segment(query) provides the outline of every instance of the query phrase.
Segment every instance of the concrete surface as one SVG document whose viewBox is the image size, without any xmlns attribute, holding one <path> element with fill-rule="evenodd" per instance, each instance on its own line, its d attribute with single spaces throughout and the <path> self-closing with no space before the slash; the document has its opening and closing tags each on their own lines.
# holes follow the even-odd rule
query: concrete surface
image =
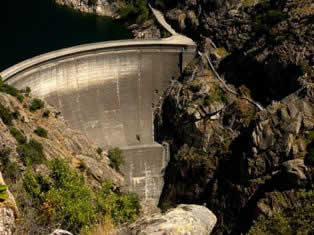
<svg viewBox="0 0 314 235">
<path fill-rule="evenodd" d="M 148 40 L 142 41 L 132 40 L 96 43 L 73 47 L 41 55 L 25 61 L 9 68 L 1 73 L 4 81 L 18 88 L 31 87 L 33 96 L 41 97 L 61 111 L 64 117 L 72 127 L 83 131 L 95 142 L 102 147 L 121 147 L 127 159 L 123 172 L 126 177 L 127 189 L 138 192 L 141 197 L 147 200 L 158 200 L 163 184 L 163 170 L 167 163 L 164 148 L 160 145 L 154 142 L 153 125 L 153 106 L 159 102 L 160 97 L 172 79 L 177 78 L 184 66 L 194 57 L 196 48 L 193 42 L 178 35 L 164 40 Z"/>
</svg>

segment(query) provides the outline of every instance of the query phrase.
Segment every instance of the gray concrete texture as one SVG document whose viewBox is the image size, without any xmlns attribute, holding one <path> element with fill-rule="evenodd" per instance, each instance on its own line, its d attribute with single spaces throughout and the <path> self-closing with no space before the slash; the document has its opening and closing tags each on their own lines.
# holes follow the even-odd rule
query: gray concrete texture
<svg viewBox="0 0 314 235">
<path fill-rule="evenodd" d="M 128 190 L 138 192 L 141 197 L 147 200 L 158 200 L 163 186 L 163 171 L 166 166 L 167 160 L 164 148 L 160 145 L 154 142 L 153 125 L 153 108 L 159 101 L 161 96 L 171 80 L 178 77 L 182 68 L 195 56 L 195 46 L 193 42 L 183 42 L 173 39 L 165 40 L 139 41 L 132 40 L 91 44 L 79 46 L 45 54 L 23 62 L 1 72 L 4 81 L 18 88 L 31 87 L 33 96 L 42 98 L 59 109 L 71 127 L 81 130 L 87 134 L 97 145 L 105 148 L 116 147 L 121 147 L 126 158 L 126 163 L 123 169 Z"/>
</svg>

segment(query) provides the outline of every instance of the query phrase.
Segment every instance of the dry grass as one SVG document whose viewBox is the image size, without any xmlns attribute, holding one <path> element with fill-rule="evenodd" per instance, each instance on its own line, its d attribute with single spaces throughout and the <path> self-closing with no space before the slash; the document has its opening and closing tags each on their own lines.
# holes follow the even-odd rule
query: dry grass
<svg viewBox="0 0 314 235">
<path fill-rule="evenodd" d="M 82 235 L 115 235 L 115 228 L 113 223 L 111 219 L 107 217 L 104 220 L 104 222 L 93 226 L 90 230 L 81 234 Z"/>
</svg>

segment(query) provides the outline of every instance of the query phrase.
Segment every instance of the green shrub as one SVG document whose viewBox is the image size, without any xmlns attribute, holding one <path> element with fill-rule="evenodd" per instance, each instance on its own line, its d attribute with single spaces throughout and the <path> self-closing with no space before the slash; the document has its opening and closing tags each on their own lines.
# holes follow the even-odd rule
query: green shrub
<svg viewBox="0 0 314 235">
<path fill-rule="evenodd" d="M 112 181 L 108 180 L 103 183 L 101 191 L 97 193 L 97 203 L 98 211 L 106 215 L 111 217 L 115 223 L 120 224 L 118 223 L 133 222 L 139 214 L 140 207 L 139 200 L 137 195 L 132 193 L 126 194 L 118 194 L 113 192 L 113 186 Z"/>
<path fill-rule="evenodd" d="M 8 108 L 1 104 L 0 105 L 0 116 L 4 124 L 8 125 L 12 125 L 12 121 L 14 118 L 13 114 L 12 114 Z"/>
<path fill-rule="evenodd" d="M 25 165 L 30 166 L 28 165 L 41 164 L 45 160 L 45 156 L 43 151 L 43 147 L 40 143 L 33 139 L 32 139 L 28 142 L 30 143 L 26 143 L 18 145 L 17 150 L 18 153 L 21 159 Z"/>
<path fill-rule="evenodd" d="M 10 127 L 9 130 L 10 130 L 10 134 L 16 139 L 19 144 L 23 144 L 26 143 L 26 139 L 27 140 L 23 133 L 21 131 L 14 127 Z"/>
<path fill-rule="evenodd" d="M 78 174 L 75 170 L 70 168 L 68 164 L 62 160 L 58 159 L 57 160 L 53 160 L 48 164 L 51 171 L 49 180 L 39 174 L 29 173 L 24 177 L 24 187 L 29 196 L 33 199 L 38 209 L 38 211 L 41 215 L 41 222 L 45 224 L 50 223 L 57 224 L 63 228 L 72 232 L 78 234 L 82 228 L 85 228 L 96 222 L 96 215 L 97 215 L 93 200 L 93 191 L 88 188 L 85 184 L 83 177 L 78 175 Z"/>
<path fill-rule="evenodd" d="M 48 180 L 38 173 L 34 173 L 32 170 L 28 170 L 24 176 L 23 180 L 23 184 L 24 188 L 27 193 L 31 198 L 34 204 L 35 202 L 36 206 L 38 206 L 43 202 L 44 198 L 44 193 L 48 192 L 50 188 L 50 184 Z"/>
<path fill-rule="evenodd" d="M 34 133 L 38 134 L 37 135 L 41 137 L 46 138 L 48 137 L 48 133 L 46 129 L 45 131 L 45 129 L 41 127 L 37 127 L 34 131 Z"/>
<path fill-rule="evenodd" d="M 47 118 L 49 117 L 50 113 L 50 111 L 49 110 L 45 110 L 42 115 L 42 117 Z"/>
<path fill-rule="evenodd" d="M 287 14 L 282 12 L 278 10 L 272 9 L 273 10 L 269 10 L 262 14 L 261 14 L 256 17 L 255 22 L 254 28 L 257 33 L 268 33 L 272 25 L 274 25 L 287 18 Z"/>
<path fill-rule="evenodd" d="M 119 12 L 122 19 L 129 19 L 136 18 L 136 22 L 139 23 L 143 23 L 149 19 L 149 12 L 148 5 L 146 0 L 135 0 L 135 1 L 127 3 L 125 3 L 125 6 L 120 8 L 120 12 Z"/>
<path fill-rule="evenodd" d="M 7 165 L 10 160 L 9 158 L 11 151 L 9 148 L 5 147 L 4 147 L 0 149 L 0 156 L 1 166 L 1 170 L 5 169 Z"/>
<path fill-rule="evenodd" d="M 102 154 L 103 150 L 101 147 L 98 147 L 96 150 L 96 151 L 100 156 Z"/>
<path fill-rule="evenodd" d="M 20 94 L 19 93 L 18 89 L 15 88 L 9 85 L 2 83 L 0 86 L 0 92 L 3 92 L 11 95 L 12 96 L 16 97 Z"/>
<path fill-rule="evenodd" d="M 14 119 L 18 119 L 20 115 L 20 112 L 18 110 L 14 110 L 16 111 L 12 112 L 12 115 Z"/>
<path fill-rule="evenodd" d="M 123 158 L 121 150 L 119 148 L 115 148 L 108 151 L 108 157 L 110 161 L 110 162 L 109 166 L 118 171 L 120 171 L 120 167 L 123 163 L 124 165 L 124 158 Z"/>
<path fill-rule="evenodd" d="M 282 209 L 282 211 L 274 213 L 273 215 L 267 218 L 264 216 L 259 216 L 257 220 L 255 221 L 248 234 L 251 235 L 263 235 L 274 234 L 283 235 L 306 234 L 312 234 L 314 226 L 314 192 L 312 191 L 304 192 L 306 191 L 301 191 L 296 193 L 294 197 L 294 205 L 291 207 Z"/>
<path fill-rule="evenodd" d="M 93 201 L 93 192 L 85 184 L 83 177 L 78 175 L 76 171 L 72 169 L 62 160 L 55 160 L 50 163 L 50 168 L 52 171 L 52 177 L 54 181 L 50 190 L 46 193 L 45 198 L 46 201 L 50 201 L 54 206 L 55 212 L 52 219 L 57 223 L 61 225 L 61 227 L 71 231 L 77 233 L 83 228 L 87 227 L 96 221 L 96 212 Z"/>
<path fill-rule="evenodd" d="M 22 95 L 17 95 L 17 97 L 16 98 L 20 101 L 18 102 L 22 103 L 24 99 L 24 96 Z"/>
<path fill-rule="evenodd" d="M 26 93 L 30 93 L 31 92 L 31 88 L 30 87 L 26 87 L 25 90 Z"/>
<path fill-rule="evenodd" d="M 37 98 L 33 98 L 35 99 L 32 99 L 29 107 L 30 111 L 34 112 L 35 111 L 44 107 L 44 102 L 41 100 Z"/>
<path fill-rule="evenodd" d="M 14 183 L 15 182 L 19 179 L 21 175 L 21 171 L 17 163 L 10 160 L 9 160 L 6 165 L 1 171 L 3 173 L 3 177 L 6 179 L 7 183 L 11 183 L 10 182 Z"/>
<path fill-rule="evenodd" d="M 23 102 L 24 98 L 24 97 L 18 89 L 14 88 L 14 87 L 7 84 L 3 83 L 1 76 L 0 78 L 0 92 L 3 92 L 15 97 L 21 102 Z"/>
<path fill-rule="evenodd" d="M 39 174 L 29 171 L 25 174 L 23 181 L 24 188 L 30 198 L 37 213 L 41 223 L 45 225 L 57 225 L 78 235 L 81 231 L 88 231 L 91 226 L 109 216 L 113 218 L 116 223 L 121 223 L 133 221 L 139 213 L 139 202 L 135 194 L 118 194 L 113 191 L 113 186 L 110 181 L 106 181 L 102 186 L 102 190 L 92 190 L 86 185 L 83 177 L 77 171 L 73 169 L 63 160 L 56 159 L 47 163 L 50 171 L 49 176 L 44 177 Z"/>
<path fill-rule="evenodd" d="M 19 178 L 20 174 L 20 170 L 16 162 L 11 162 L 10 158 L 10 154 L 11 150 L 9 148 L 3 147 L 5 148 L 0 149 L 0 164 L 1 162 L 0 170 L 3 174 L 3 177 L 8 181 L 15 181 Z"/>
<path fill-rule="evenodd" d="M 0 184 L 0 202 L 2 202 L 8 199 L 8 195 L 7 191 L 8 187 L 7 185 Z"/>
</svg>

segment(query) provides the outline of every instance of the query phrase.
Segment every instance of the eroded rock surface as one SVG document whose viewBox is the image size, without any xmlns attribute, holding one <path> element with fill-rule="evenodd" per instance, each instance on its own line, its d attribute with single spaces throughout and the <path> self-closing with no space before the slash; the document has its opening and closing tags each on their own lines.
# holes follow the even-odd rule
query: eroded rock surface
<svg viewBox="0 0 314 235">
<path fill-rule="evenodd" d="M 16 229 L 16 220 L 18 215 L 18 211 L 15 200 L 13 196 L 9 190 L 5 190 L 8 195 L 8 199 L 2 202 L 0 202 L 0 234 L 3 235 L 13 235 Z M 0 171 L 0 184 L 3 185 L 5 184 L 4 180 Z"/>
<path fill-rule="evenodd" d="M 156 214 L 151 216 L 147 216 L 139 220 L 130 226 L 129 231 L 129 235 L 145 235 L 143 234 L 157 235 L 161 234 L 168 235 L 181 235 L 185 234 L 198 235 L 206 235 L 210 234 L 214 227 L 217 221 L 216 217 L 210 210 L 203 206 L 195 205 L 190 205 L 182 204 L 175 208 L 170 210 L 164 214 Z"/>
<path fill-rule="evenodd" d="M 81 11 L 81 12 L 92 13 L 103 16 L 116 17 L 117 15 L 118 3 L 113 1 L 103 0 L 56 0 L 56 3 Z"/>
</svg>

